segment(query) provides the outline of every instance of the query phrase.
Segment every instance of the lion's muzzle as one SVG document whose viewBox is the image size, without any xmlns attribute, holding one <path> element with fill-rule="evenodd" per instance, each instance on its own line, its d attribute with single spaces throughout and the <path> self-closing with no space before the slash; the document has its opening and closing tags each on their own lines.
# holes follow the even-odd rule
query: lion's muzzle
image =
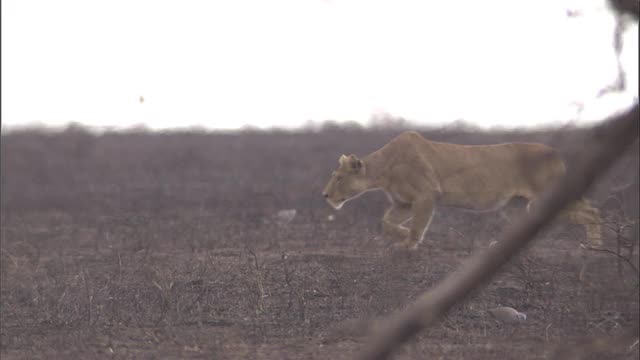
<svg viewBox="0 0 640 360">
<path fill-rule="evenodd" d="M 345 199 L 342 199 L 338 201 L 334 201 L 334 200 L 330 198 L 328 194 L 324 194 L 324 196 L 328 204 L 334 208 L 335 210 L 339 210 L 343 205 L 345 203 Z"/>
</svg>

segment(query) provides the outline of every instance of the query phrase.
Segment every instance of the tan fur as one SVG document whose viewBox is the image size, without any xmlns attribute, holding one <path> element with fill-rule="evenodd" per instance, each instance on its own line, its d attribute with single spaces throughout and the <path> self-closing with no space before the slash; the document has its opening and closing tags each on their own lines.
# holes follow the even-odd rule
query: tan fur
<svg viewBox="0 0 640 360">
<path fill-rule="evenodd" d="M 360 159 L 354 155 L 341 155 L 339 165 L 326 186 L 323 193 L 327 201 L 337 210 L 346 202 L 369 190 L 385 190 L 391 203 L 382 220 L 384 232 L 403 237 L 403 241 L 394 245 L 402 247 L 414 248 L 422 241 L 437 206 L 447 206 L 479 211 L 499 209 L 514 197 L 528 198 L 529 204 L 553 182 L 564 175 L 566 171 L 564 163 L 555 150 L 543 144 L 527 143 L 512 143 L 470 146 L 429 141 L 416 132 L 403 132 L 380 149 Z M 564 213 L 564 218 L 585 226 L 588 240 L 592 246 L 601 246 L 600 218 L 598 211 L 585 200 L 580 200 Z M 402 225 L 412 219 L 410 229 Z"/>
</svg>

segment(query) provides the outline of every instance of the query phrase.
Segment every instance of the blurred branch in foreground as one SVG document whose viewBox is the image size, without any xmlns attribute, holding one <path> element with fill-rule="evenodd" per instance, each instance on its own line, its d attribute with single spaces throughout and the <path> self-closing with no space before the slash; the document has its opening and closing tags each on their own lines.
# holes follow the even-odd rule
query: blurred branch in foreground
<svg viewBox="0 0 640 360">
<path fill-rule="evenodd" d="M 420 331 L 434 324 L 447 313 L 450 308 L 465 299 L 470 293 L 486 283 L 505 264 L 528 244 L 538 232 L 544 228 L 566 205 L 579 198 L 600 175 L 604 173 L 638 136 L 640 115 L 637 103 L 633 108 L 593 129 L 590 138 L 590 147 L 576 167 L 543 196 L 538 207 L 534 209 L 529 215 L 505 231 L 499 240 L 499 245 L 490 248 L 471 259 L 456 272 L 424 294 L 414 303 L 382 325 L 381 330 L 374 335 L 360 358 L 364 359 L 386 359 L 396 349 Z"/>
<path fill-rule="evenodd" d="M 636 0 L 611 0 L 610 2 L 615 14 L 615 25 L 613 37 L 613 46 L 615 53 L 617 69 L 617 75 L 613 83 L 606 86 L 597 93 L 596 97 L 601 97 L 610 93 L 618 93 L 623 92 L 627 89 L 626 72 L 623 67 L 621 58 L 623 49 L 623 40 L 624 34 L 628 27 L 631 18 L 638 21 L 640 9 L 640 1 Z"/>
<path fill-rule="evenodd" d="M 640 1 L 636 0 L 610 0 L 610 2 L 615 9 L 620 13 L 630 14 L 637 21 L 640 14 Z"/>
<path fill-rule="evenodd" d="M 622 64 L 623 40 L 624 34 L 628 26 L 629 21 L 627 15 L 619 12 L 615 15 L 615 25 L 613 37 L 613 47 L 615 52 L 617 71 L 616 78 L 613 83 L 601 89 L 598 93 L 596 97 L 601 97 L 607 94 L 618 92 L 618 93 L 623 92 L 627 89 L 626 72 Z"/>
<path fill-rule="evenodd" d="M 387 321 L 371 339 L 360 358 L 364 359 L 386 359 L 396 349 L 420 331 L 432 325 L 445 315 L 451 307 L 465 299 L 470 293 L 486 283 L 497 271 L 528 244 L 566 205 L 579 198 L 599 176 L 603 174 L 638 136 L 640 115 L 637 103 L 630 110 L 593 129 L 591 135 L 590 147 L 576 167 L 543 196 L 538 207 L 525 218 L 506 230 L 499 241 L 499 245 L 492 247 L 472 258 L 457 271 L 432 289 L 423 294 L 418 301 Z M 637 20 L 640 10 L 640 3 L 636 0 L 610 0 L 616 12 L 630 14 Z M 608 343 L 638 338 L 638 323 L 630 332 Z M 595 343 L 606 341 L 608 339 L 596 339 Z M 587 348 L 593 341 L 581 345 Z"/>
</svg>

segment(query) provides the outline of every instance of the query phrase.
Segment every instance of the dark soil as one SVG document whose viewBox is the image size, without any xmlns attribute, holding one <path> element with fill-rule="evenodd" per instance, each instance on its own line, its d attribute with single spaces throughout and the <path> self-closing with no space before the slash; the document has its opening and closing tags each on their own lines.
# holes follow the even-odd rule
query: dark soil
<svg viewBox="0 0 640 360">
<path fill-rule="evenodd" d="M 377 327 L 379 318 L 402 308 L 457 268 L 473 252 L 485 248 L 508 223 L 495 213 L 470 213 L 453 209 L 439 209 L 422 246 L 412 255 L 389 253 L 390 240 L 381 236 L 380 219 L 387 203 L 383 193 L 369 193 L 334 213 L 320 193 L 341 153 L 365 155 L 383 145 L 401 131 L 392 129 L 327 128 L 320 132 L 162 133 L 129 132 L 94 135 L 73 126 L 64 132 L 50 133 L 32 130 L 1 135 L 1 253 L 0 354 L 3 360 L 16 358 L 79 359 L 99 358 L 316 359 L 352 359 L 364 346 L 368 329 Z M 577 280 L 584 261 L 578 246 L 585 236 L 583 228 L 559 223 L 541 234 L 534 245 L 510 264 L 480 292 L 454 309 L 439 325 L 423 333 L 397 353 L 397 359 L 547 359 L 554 349 L 588 336 L 616 335 L 633 325 L 639 316 L 637 244 L 633 255 L 628 255 L 634 234 L 628 225 L 638 212 L 638 147 L 637 143 L 592 190 L 589 197 L 602 209 L 607 228 L 605 244 L 613 253 L 587 253 L 588 268 L 583 282 Z M 570 129 L 563 132 L 487 133 L 458 130 L 423 131 L 431 139 L 466 144 L 526 141 L 544 142 L 561 150 L 569 166 L 589 143 L 582 130 Z M 511 306 L 527 314 L 529 320 L 519 325 L 498 325 L 485 311 L 499 305 Z M 280 209 L 297 209 L 297 216 L 286 226 L 273 220 Z M 638 359 L 638 345 L 599 358 Z M 522 212 L 522 203 L 513 202 L 511 211 Z M 622 258 L 614 255 L 620 243 Z"/>
</svg>

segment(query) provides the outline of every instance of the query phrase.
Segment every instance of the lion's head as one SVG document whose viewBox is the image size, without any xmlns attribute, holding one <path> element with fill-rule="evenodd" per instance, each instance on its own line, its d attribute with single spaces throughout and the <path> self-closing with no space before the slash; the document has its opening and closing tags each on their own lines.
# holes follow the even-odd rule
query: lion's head
<svg viewBox="0 0 640 360">
<path fill-rule="evenodd" d="M 365 174 L 365 166 L 363 162 L 352 154 L 347 156 L 342 154 L 339 160 L 339 167 L 333 173 L 331 178 L 324 189 L 323 194 L 329 204 L 336 209 L 340 209 L 345 202 L 356 197 L 369 189 L 368 180 Z"/>
</svg>

